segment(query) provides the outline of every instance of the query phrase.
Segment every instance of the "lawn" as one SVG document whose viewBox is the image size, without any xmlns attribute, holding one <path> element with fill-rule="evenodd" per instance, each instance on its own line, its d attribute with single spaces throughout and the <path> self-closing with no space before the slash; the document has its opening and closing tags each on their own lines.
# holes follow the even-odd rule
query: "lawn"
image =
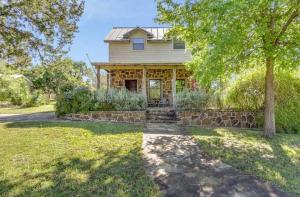
<svg viewBox="0 0 300 197">
<path fill-rule="evenodd" d="M 143 167 L 143 163 L 141 159 L 142 130 L 140 126 L 120 124 L 114 124 L 94 122 L 21 122 L 17 123 L 0 123 L 0 196 L 152 196 L 159 196 L 159 192 L 158 188 L 146 174 Z"/>
<path fill-rule="evenodd" d="M 248 130 L 226 129 L 208 129 L 190 128 L 189 130 L 198 142 L 200 147 L 209 155 L 215 158 L 218 158 L 227 163 L 247 173 L 259 176 L 263 179 L 270 181 L 284 190 L 300 197 L 300 134 L 277 134 L 275 138 L 271 140 L 266 139 L 262 137 L 261 132 Z"/>
<path fill-rule="evenodd" d="M 17 107 L 19 106 L 13 107 L 1 107 L 0 110 L 0 114 L 29 114 L 41 112 L 53 112 L 54 110 L 54 103 L 50 103 L 49 105 L 44 105 L 36 107 Z"/>
</svg>

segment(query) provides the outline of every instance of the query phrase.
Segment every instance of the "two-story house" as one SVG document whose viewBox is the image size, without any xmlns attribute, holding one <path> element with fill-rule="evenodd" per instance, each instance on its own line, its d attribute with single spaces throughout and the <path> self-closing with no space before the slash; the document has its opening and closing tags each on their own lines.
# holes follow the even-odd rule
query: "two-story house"
<svg viewBox="0 0 300 197">
<path fill-rule="evenodd" d="M 187 49 L 186 51 L 184 42 L 166 36 L 166 32 L 168 32 L 169 28 L 161 27 L 114 27 L 103 41 L 109 44 L 109 61 L 104 63 L 93 63 L 96 69 L 99 77 L 100 69 L 105 69 L 108 73 L 108 88 L 126 88 L 131 91 L 141 92 L 147 99 L 149 106 L 170 105 L 176 103 L 176 93 L 184 88 L 194 88 L 194 82 L 191 78 L 191 73 L 186 70 L 183 64 L 191 59 L 191 54 Z"/>
</svg>

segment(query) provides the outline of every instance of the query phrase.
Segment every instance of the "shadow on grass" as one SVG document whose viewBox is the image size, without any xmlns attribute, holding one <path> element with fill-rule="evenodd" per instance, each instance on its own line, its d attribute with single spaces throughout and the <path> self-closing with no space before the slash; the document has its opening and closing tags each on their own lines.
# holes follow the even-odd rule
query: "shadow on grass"
<svg viewBox="0 0 300 197">
<path fill-rule="evenodd" d="M 231 165 L 247 173 L 253 174 L 270 181 L 281 187 L 285 190 L 294 194 L 300 195 L 300 190 L 298 189 L 300 182 L 300 177 L 295 175 L 300 173 L 300 157 L 298 156 L 291 157 L 283 147 L 283 146 L 292 147 L 298 147 L 294 145 L 296 144 L 300 145 L 300 135 L 286 134 L 277 134 L 275 138 L 270 140 L 263 138 L 260 132 L 247 130 L 239 131 L 235 129 L 197 129 L 192 129 L 192 133 L 198 141 L 200 147 L 209 155 L 213 157 L 218 158 Z"/>
<path fill-rule="evenodd" d="M 118 149 L 101 154 L 97 158 L 91 159 L 87 159 L 69 156 L 70 157 L 59 158 L 43 165 L 38 172 L 30 170 L 12 180 L 4 180 L 0 181 L 0 196 L 4 195 L 11 196 L 158 196 L 158 190 L 150 178 L 145 174 L 141 159 L 140 148 L 130 150 L 125 155 L 123 151 Z"/>
<path fill-rule="evenodd" d="M 128 124 L 122 123 L 123 124 L 118 123 L 100 122 L 78 121 L 64 121 L 42 122 L 37 122 L 33 121 L 35 122 L 15 122 L 7 123 L 6 126 L 8 128 L 23 128 L 21 129 L 28 128 L 77 128 L 75 129 L 81 128 L 90 131 L 94 134 L 98 135 L 111 134 L 133 133 L 140 132 L 143 128 L 139 125 Z"/>
</svg>

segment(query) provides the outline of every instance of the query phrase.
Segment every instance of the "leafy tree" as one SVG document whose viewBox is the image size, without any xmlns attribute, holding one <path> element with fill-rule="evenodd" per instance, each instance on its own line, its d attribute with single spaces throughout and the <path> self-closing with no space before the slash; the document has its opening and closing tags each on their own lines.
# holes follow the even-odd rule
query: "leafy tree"
<svg viewBox="0 0 300 197">
<path fill-rule="evenodd" d="M 77 30 L 77 23 L 83 12 L 84 6 L 84 0 L 13 0 L 1 0 L 0 5 L 0 59 L 4 59 L 8 63 L 19 67 L 27 65 L 31 62 L 32 56 L 46 61 L 54 55 L 57 56 L 63 53 L 65 46 L 71 43 L 74 34 Z"/>
<path fill-rule="evenodd" d="M 72 86 L 76 86 L 76 85 L 80 86 L 85 84 L 89 84 L 92 77 L 92 72 L 90 68 L 88 68 L 84 62 L 74 62 L 70 59 L 58 59 L 51 63 L 52 64 L 38 66 L 28 71 L 27 75 L 32 81 L 36 89 L 41 89 L 50 95 L 51 94 L 57 94 L 63 86 L 71 84 Z"/>
<path fill-rule="evenodd" d="M 203 84 L 211 83 L 217 78 L 230 78 L 232 74 L 251 67 L 257 66 L 266 69 L 265 75 L 264 124 L 264 133 L 266 137 L 273 137 L 275 133 L 274 98 L 274 69 L 280 70 L 285 69 L 293 69 L 300 65 L 300 17 L 299 19 L 300 0 L 212 0 L 206 0 L 196 1 L 186 0 L 185 3 L 177 3 L 171 0 L 158 0 L 158 13 L 157 20 L 162 23 L 168 23 L 173 27 L 170 33 L 176 35 L 185 41 L 192 51 L 193 57 L 192 61 L 188 64 L 190 68 L 196 72 L 199 79 Z"/>
</svg>

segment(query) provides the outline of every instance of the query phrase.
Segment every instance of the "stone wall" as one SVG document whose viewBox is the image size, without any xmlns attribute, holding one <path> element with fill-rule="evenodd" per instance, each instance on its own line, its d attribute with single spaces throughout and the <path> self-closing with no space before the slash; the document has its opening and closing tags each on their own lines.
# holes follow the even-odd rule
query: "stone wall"
<svg viewBox="0 0 300 197">
<path fill-rule="evenodd" d="M 137 91 L 141 93 L 142 85 L 143 69 L 121 69 L 119 70 L 111 70 L 111 87 L 116 88 L 121 88 L 125 87 L 125 80 L 137 80 Z M 172 69 L 150 69 L 146 71 L 146 74 L 147 80 L 152 79 L 159 79 L 161 80 L 162 88 L 162 93 L 164 98 L 171 98 L 172 96 L 172 84 L 171 86 L 172 78 Z M 192 81 L 190 78 L 191 75 L 187 70 L 183 69 L 178 69 L 176 72 L 176 78 L 179 79 L 185 79 L 187 88 L 191 88 L 192 86 Z"/>
<path fill-rule="evenodd" d="M 145 111 L 99 111 L 95 112 L 91 112 L 83 114 L 84 113 L 70 114 L 66 115 L 62 117 L 63 119 L 72 120 L 97 120 L 102 121 L 121 122 L 128 122 L 132 123 L 145 122 L 146 118 L 146 116 Z"/>
<path fill-rule="evenodd" d="M 253 112 L 246 112 L 224 111 L 207 111 L 199 112 L 185 111 L 175 113 L 178 119 L 177 124 L 188 125 L 192 126 L 213 127 L 229 127 L 252 128 L 256 128 L 258 127 L 257 123 L 255 119 L 259 113 Z M 146 111 L 99 111 L 97 112 L 91 112 L 83 114 L 69 114 L 62 117 L 61 118 L 69 120 L 95 120 L 117 122 L 144 123 L 146 120 Z"/>
<path fill-rule="evenodd" d="M 178 122 L 179 124 L 188 125 L 194 125 L 206 127 L 230 127 L 251 128 L 257 128 L 258 126 L 256 121 L 255 118 L 258 114 L 254 112 L 246 112 L 224 111 L 210 111 L 198 112 L 184 111 L 182 112 L 177 112 L 177 116 L 180 120 Z"/>
</svg>

